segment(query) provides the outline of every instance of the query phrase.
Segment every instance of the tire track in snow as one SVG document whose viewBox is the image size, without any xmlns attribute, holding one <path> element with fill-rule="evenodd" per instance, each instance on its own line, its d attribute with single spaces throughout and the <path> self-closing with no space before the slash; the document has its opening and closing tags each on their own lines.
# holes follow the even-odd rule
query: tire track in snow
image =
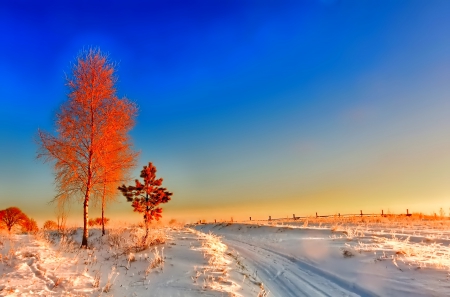
<svg viewBox="0 0 450 297">
<path fill-rule="evenodd" d="M 335 275 L 320 269 L 296 258 L 267 248 L 257 246 L 241 241 L 235 239 L 223 238 L 229 247 L 234 249 L 245 259 L 246 265 L 257 270 L 257 275 L 267 289 L 275 296 L 359 296 L 370 297 L 378 295 L 354 283 L 345 280 Z M 273 266 L 273 261 L 277 261 L 282 264 L 283 270 L 279 272 L 280 265 Z"/>
</svg>

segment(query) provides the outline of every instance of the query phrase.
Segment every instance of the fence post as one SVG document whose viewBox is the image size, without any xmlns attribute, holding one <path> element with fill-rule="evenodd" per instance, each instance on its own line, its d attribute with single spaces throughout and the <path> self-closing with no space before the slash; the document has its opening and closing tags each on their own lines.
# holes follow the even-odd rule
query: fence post
<svg viewBox="0 0 450 297">
<path fill-rule="evenodd" d="M 411 216 L 410 212 L 409 214 L 409 209 L 407 209 L 407 216 Z"/>
<path fill-rule="evenodd" d="M 361 218 L 363 215 L 363 213 L 361 209 L 360 212 Z"/>
<path fill-rule="evenodd" d="M 384 210 L 382 210 L 381 215 L 384 216 Z"/>
<path fill-rule="evenodd" d="M 293 214 L 293 219 L 296 220 L 295 214 Z"/>
<path fill-rule="evenodd" d="M 340 213 L 338 213 L 338 217 L 340 217 Z"/>
<path fill-rule="evenodd" d="M 316 213 L 316 219 L 318 216 L 317 211 Z"/>
<path fill-rule="evenodd" d="M 251 222 L 251 217 L 249 217 L 250 219 Z"/>
<path fill-rule="evenodd" d="M 216 220 L 215 218 L 215 222 L 216 224 Z"/>
<path fill-rule="evenodd" d="M 271 221 L 271 216 L 269 216 L 269 221 Z"/>
<path fill-rule="evenodd" d="M 231 217 L 231 222 L 233 222 L 233 217 Z"/>
</svg>

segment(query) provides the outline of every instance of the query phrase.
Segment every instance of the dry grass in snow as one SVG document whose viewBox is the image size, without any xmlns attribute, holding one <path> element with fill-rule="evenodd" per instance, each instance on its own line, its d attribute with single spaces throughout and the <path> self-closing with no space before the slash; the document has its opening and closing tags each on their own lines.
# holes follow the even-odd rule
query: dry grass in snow
<svg viewBox="0 0 450 297">
<path fill-rule="evenodd" d="M 144 230 L 136 226 L 108 229 L 107 235 L 101 237 L 101 229 L 90 229 L 89 249 L 80 249 L 82 229 L 71 229 L 64 232 L 50 231 L 40 232 L 34 236 L 30 235 L 12 235 L 2 234 L 0 238 L 0 296 L 119 296 L 124 297 L 147 296 L 196 296 L 205 294 L 211 296 L 255 296 L 253 288 L 236 286 L 237 278 L 230 279 L 228 274 L 230 261 L 223 258 L 226 248 L 216 236 L 202 234 L 174 224 L 168 227 L 162 226 L 152 228 L 146 242 L 143 241 Z M 197 275 L 198 282 L 193 282 L 192 275 Z"/>
<path fill-rule="evenodd" d="M 207 261 L 208 265 L 197 267 L 195 269 L 195 274 L 192 278 L 194 283 L 202 283 L 203 288 L 228 293 L 232 296 L 242 296 L 235 292 L 239 291 L 240 285 L 228 279 L 229 265 L 231 262 L 226 254 L 227 250 L 227 246 L 221 242 L 220 237 L 211 233 L 206 234 L 192 229 L 188 229 L 193 233 L 197 235 L 201 240 L 201 247 L 193 247 L 193 249 L 203 252 L 204 257 Z"/>
</svg>

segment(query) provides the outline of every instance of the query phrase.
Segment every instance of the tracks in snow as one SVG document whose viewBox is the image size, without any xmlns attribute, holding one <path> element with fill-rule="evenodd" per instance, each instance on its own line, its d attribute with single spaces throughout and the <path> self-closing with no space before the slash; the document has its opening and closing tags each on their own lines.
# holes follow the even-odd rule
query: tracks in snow
<svg viewBox="0 0 450 297">
<path fill-rule="evenodd" d="M 343 279 L 338 276 L 323 270 L 294 257 L 286 255 L 274 250 L 254 245 L 249 243 L 234 239 L 222 238 L 223 242 L 236 251 L 245 259 L 243 261 L 246 266 L 255 271 L 256 275 L 270 292 L 272 296 L 360 296 L 369 297 L 378 295 L 352 282 Z"/>
</svg>

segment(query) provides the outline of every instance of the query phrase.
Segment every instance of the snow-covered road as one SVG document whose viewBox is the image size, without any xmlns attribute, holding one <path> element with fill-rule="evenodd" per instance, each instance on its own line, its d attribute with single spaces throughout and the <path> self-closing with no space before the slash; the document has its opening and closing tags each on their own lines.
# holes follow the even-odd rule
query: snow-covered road
<svg viewBox="0 0 450 297">
<path fill-rule="evenodd" d="M 385 251 L 358 252 L 348 247 L 348 240 L 343 239 L 339 240 L 332 239 L 333 232 L 329 229 L 311 228 L 300 228 L 238 224 L 226 224 L 210 224 L 194 226 L 197 230 L 207 233 L 211 232 L 220 236 L 222 241 L 226 244 L 238 262 L 242 263 L 242 269 L 262 283 L 271 296 L 408 296 L 450 296 L 450 282 L 448 278 L 448 272 L 441 270 L 415 267 L 401 261 L 395 253 L 389 254 Z M 358 244 L 358 239 L 353 239 L 354 244 Z M 345 251 L 349 252 L 348 257 L 344 256 Z"/>
<path fill-rule="evenodd" d="M 271 249 L 256 246 L 256 245 L 242 241 L 231 239 L 223 241 L 232 249 L 238 252 L 241 257 L 245 259 L 248 267 L 250 267 L 265 285 L 269 292 L 274 296 L 374 296 L 378 295 L 353 283 L 347 281 L 337 276 L 322 270 L 299 259 Z"/>
</svg>

